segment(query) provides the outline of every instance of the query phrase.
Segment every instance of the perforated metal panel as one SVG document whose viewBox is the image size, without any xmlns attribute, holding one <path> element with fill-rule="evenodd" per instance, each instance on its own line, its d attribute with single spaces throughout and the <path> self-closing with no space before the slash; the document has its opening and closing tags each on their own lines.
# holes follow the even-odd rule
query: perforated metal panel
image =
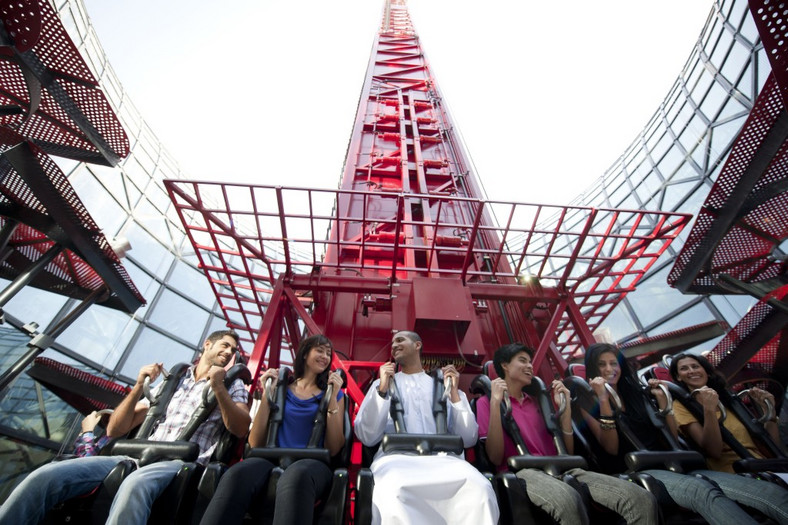
<svg viewBox="0 0 788 525">
<path fill-rule="evenodd" d="M 33 141 L 48 153 L 87 162 L 114 165 L 129 154 L 129 141 L 116 116 L 52 7 L 47 0 L 3 2 L 0 6 L 0 19 L 11 40 L 0 51 L 0 126 L 11 128 L 24 137 Z"/>
<path fill-rule="evenodd" d="M 74 407 L 85 415 L 93 410 L 114 409 L 132 389 L 46 357 L 37 357 L 27 373 Z"/>
<path fill-rule="evenodd" d="M 723 273 L 745 282 L 756 282 L 784 276 L 786 272 L 786 261 L 769 257 L 775 246 L 788 236 L 788 144 L 785 140 L 788 129 L 788 118 L 774 76 L 770 76 L 758 97 L 755 106 L 736 141 L 725 165 L 697 216 L 697 220 L 668 277 L 668 283 L 686 292 L 701 293 L 730 293 L 729 289 L 718 283 L 718 276 Z"/>
<path fill-rule="evenodd" d="M 0 266 L 0 276 L 11 280 L 25 270 L 56 243 L 66 248 L 31 282 L 32 286 L 70 297 L 83 298 L 106 285 L 111 295 L 100 304 L 133 312 L 145 302 L 99 227 L 93 220 L 67 179 L 50 157 L 34 144 L 25 141 L 6 128 L 0 128 L 0 141 L 14 142 L 21 141 L 19 145 L 5 151 L 0 159 L 0 227 L 10 219 L 21 223 L 14 231 L 9 243 L 10 252 Z"/>
</svg>

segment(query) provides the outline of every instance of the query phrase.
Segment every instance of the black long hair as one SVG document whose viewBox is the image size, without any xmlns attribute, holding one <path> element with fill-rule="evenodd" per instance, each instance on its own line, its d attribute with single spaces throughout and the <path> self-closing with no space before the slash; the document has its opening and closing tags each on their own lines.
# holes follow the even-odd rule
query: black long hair
<svg viewBox="0 0 788 525">
<path fill-rule="evenodd" d="M 704 356 L 697 354 L 685 353 L 676 354 L 672 359 L 669 368 L 672 379 L 675 383 L 687 390 L 689 390 L 686 384 L 679 380 L 678 373 L 678 364 L 681 359 L 689 358 L 694 360 L 703 368 L 706 373 L 708 378 L 707 385 L 716 391 L 719 396 L 727 395 L 726 385 L 725 381 Z"/>
<path fill-rule="evenodd" d="M 609 352 L 616 356 L 621 372 L 617 385 L 617 390 L 629 414 L 639 420 L 648 421 L 645 403 L 649 402 L 638 379 L 624 356 L 616 345 L 608 343 L 594 343 L 586 349 L 584 361 L 586 370 L 586 377 L 590 379 L 600 375 L 598 363 L 602 354 Z"/>
<path fill-rule="evenodd" d="M 331 349 L 331 353 L 330 357 L 333 358 L 334 347 L 329 338 L 321 334 L 317 334 L 303 339 L 299 345 L 293 366 L 294 370 L 294 379 L 298 379 L 304 376 L 305 372 L 305 363 L 308 355 L 312 348 L 319 346 L 327 345 Z M 317 386 L 322 390 L 326 389 L 331 366 L 329 362 L 329 366 L 317 376 L 316 381 Z"/>
</svg>

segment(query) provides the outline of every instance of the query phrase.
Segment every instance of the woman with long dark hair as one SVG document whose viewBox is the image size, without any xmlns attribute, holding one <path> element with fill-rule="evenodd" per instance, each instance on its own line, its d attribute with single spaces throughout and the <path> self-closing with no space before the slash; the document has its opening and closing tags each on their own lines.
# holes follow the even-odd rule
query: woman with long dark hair
<svg viewBox="0 0 788 525">
<path fill-rule="evenodd" d="M 315 416 L 328 384 L 332 384 L 335 395 L 329 402 L 324 442 L 318 445 L 327 448 L 332 456 L 340 452 L 345 443 L 343 414 L 344 410 L 341 375 L 337 372 L 330 373 L 333 350 L 332 342 L 324 335 L 314 335 L 303 340 L 299 346 L 293 366 L 295 380 L 288 386 L 284 408 L 284 417 L 277 436 L 277 446 L 289 448 L 305 448 L 311 436 Z M 222 477 L 216 491 L 201 521 L 202 525 L 241 523 L 247 511 L 256 516 L 264 514 L 268 509 L 260 508 L 273 464 L 265 459 L 252 457 L 244 460 L 231 467 Z M 312 459 L 300 459 L 288 466 L 277 484 L 273 523 L 285 525 L 313 523 L 314 502 L 328 492 L 333 474 L 329 466 L 320 461 Z M 270 411 L 267 396 L 263 394 L 260 406 L 253 420 L 248 441 L 252 448 L 265 446 Z M 267 369 L 258 381 L 262 390 L 268 378 L 276 380 L 279 369 Z"/>
<path fill-rule="evenodd" d="M 590 412 L 583 412 L 584 419 L 605 454 L 603 463 L 610 470 L 606 473 L 623 473 L 626 469 L 623 460 L 625 454 L 635 449 L 626 438 L 620 434 L 610 395 L 604 384 L 610 385 L 620 399 L 621 407 L 617 417 L 633 430 L 637 437 L 648 450 L 659 450 L 663 447 L 648 416 L 649 400 L 644 389 L 616 346 L 608 343 L 598 343 L 590 345 L 585 354 L 586 375 L 598 401 Z M 719 488 L 701 478 L 665 470 L 650 469 L 645 472 L 662 483 L 673 500 L 682 507 L 687 508 L 699 514 L 710 523 L 737 525 L 758 523 L 751 517 Z M 658 386 L 659 380 L 650 380 L 648 388 L 657 399 L 660 410 L 667 407 L 667 398 Z M 676 433 L 676 424 L 673 415 L 668 414 L 666 420 L 671 433 Z"/>
<path fill-rule="evenodd" d="M 780 523 L 788 523 L 788 491 L 770 482 L 734 475 L 733 463 L 742 458 L 723 440 L 719 420 L 719 401 L 724 401 L 732 395 L 727 391 L 725 382 L 706 358 L 700 355 L 682 353 L 673 357 L 669 370 L 674 381 L 689 392 L 694 392 L 694 399 L 702 408 L 702 421 L 700 421 L 679 401 L 674 402 L 675 417 L 680 431 L 697 444 L 706 458 L 710 470 L 703 474 L 718 483 L 725 492 L 736 494 L 732 498 L 758 509 Z M 722 425 L 754 458 L 763 458 L 761 452 L 747 429 L 730 409 Z M 767 401 L 774 407 L 774 395 L 760 388 L 750 388 L 749 395 L 765 412 Z M 763 425 L 776 444 L 780 442 L 777 421 L 775 417 Z"/>
</svg>

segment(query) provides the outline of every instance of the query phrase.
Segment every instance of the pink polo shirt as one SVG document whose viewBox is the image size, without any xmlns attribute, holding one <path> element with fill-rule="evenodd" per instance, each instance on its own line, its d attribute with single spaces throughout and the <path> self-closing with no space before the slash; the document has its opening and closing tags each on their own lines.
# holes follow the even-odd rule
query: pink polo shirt
<svg viewBox="0 0 788 525">
<path fill-rule="evenodd" d="M 535 400 L 525 393 L 521 404 L 516 398 L 511 397 L 512 409 L 512 414 L 518 426 L 529 453 L 534 456 L 552 456 L 558 454 L 552 438 L 545 425 L 543 417 Z M 477 420 L 479 428 L 479 439 L 486 439 L 488 432 L 490 408 L 490 398 L 483 396 L 477 400 Z M 504 455 L 506 459 L 512 456 L 518 455 L 517 449 L 514 442 L 504 429 L 503 433 L 504 443 Z M 498 465 L 498 471 L 508 470 L 505 459 L 502 464 Z"/>
</svg>

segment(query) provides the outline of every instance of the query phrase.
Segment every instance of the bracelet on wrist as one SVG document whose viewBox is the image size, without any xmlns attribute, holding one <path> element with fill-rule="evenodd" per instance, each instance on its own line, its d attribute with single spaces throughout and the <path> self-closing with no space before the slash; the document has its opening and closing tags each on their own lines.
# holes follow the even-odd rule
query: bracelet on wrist
<svg viewBox="0 0 788 525">
<path fill-rule="evenodd" d="M 598 418 L 601 430 L 616 430 L 616 422 L 615 418 L 608 416 L 602 416 Z"/>
<path fill-rule="evenodd" d="M 568 430 L 561 429 L 563 434 L 568 435 L 573 435 L 573 431 L 572 430 L 566 431 Z"/>
</svg>

